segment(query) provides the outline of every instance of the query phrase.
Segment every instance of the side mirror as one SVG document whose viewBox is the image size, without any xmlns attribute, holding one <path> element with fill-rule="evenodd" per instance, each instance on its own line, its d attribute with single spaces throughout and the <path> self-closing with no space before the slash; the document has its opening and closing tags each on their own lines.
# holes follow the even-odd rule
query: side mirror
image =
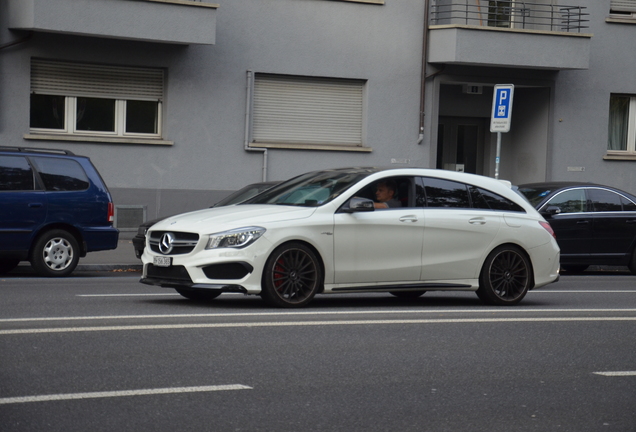
<svg viewBox="0 0 636 432">
<path fill-rule="evenodd" d="M 342 210 L 347 213 L 364 212 L 374 211 L 375 209 L 373 201 L 368 199 L 362 198 L 354 197 L 349 200 L 348 204 Z"/>
<path fill-rule="evenodd" d="M 561 213 L 561 209 L 559 207 L 555 206 L 552 205 L 545 208 L 541 213 L 544 217 L 546 216 L 550 217 L 551 216 L 557 215 Z"/>
</svg>

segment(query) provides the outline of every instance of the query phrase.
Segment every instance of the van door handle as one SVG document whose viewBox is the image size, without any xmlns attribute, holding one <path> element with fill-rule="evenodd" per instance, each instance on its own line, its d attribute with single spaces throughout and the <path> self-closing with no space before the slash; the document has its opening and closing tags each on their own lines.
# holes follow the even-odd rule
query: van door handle
<svg viewBox="0 0 636 432">
<path fill-rule="evenodd" d="M 480 225 L 484 225 L 486 222 L 485 218 L 481 217 L 477 217 L 469 220 L 470 225 L 471 224 Z"/>
<path fill-rule="evenodd" d="M 418 220 L 417 216 L 413 215 L 406 215 L 408 216 L 403 216 L 398 219 L 402 222 L 417 222 Z"/>
<path fill-rule="evenodd" d="M 30 208 L 40 208 L 44 205 L 41 203 L 29 203 L 28 206 Z"/>
</svg>

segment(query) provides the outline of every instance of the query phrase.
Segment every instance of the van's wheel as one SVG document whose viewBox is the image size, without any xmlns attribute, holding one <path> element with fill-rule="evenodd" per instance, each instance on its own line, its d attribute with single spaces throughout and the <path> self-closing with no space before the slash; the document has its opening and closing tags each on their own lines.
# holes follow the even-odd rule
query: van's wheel
<svg viewBox="0 0 636 432">
<path fill-rule="evenodd" d="M 40 236 L 33 246 L 30 258 L 31 264 L 37 273 L 42 276 L 51 277 L 59 277 L 68 276 L 77 267 L 80 252 L 78 243 L 74 236 L 65 230 L 57 229 L 46 232 Z"/>
<path fill-rule="evenodd" d="M 212 300 L 218 297 L 222 293 L 220 292 L 205 290 L 178 289 L 175 290 L 182 296 L 190 300 L 199 301 L 207 301 Z"/>
<path fill-rule="evenodd" d="M 21 260 L 15 259 L 6 259 L 1 262 L 0 263 L 0 274 L 8 273 L 10 271 L 17 267 L 20 261 Z"/>
<path fill-rule="evenodd" d="M 517 247 L 506 245 L 497 248 L 490 253 L 486 259 L 481 271 L 477 293 L 478 297 L 486 303 L 497 305 L 514 305 L 520 302 L 525 296 L 533 283 L 533 279 L 530 262 L 523 252 Z"/>
<path fill-rule="evenodd" d="M 268 258 L 265 265 L 263 275 L 261 297 L 269 304 L 280 307 L 301 307 L 306 305 L 310 302 L 321 287 L 323 282 L 323 273 L 321 265 L 317 256 L 310 248 L 301 243 L 293 242 L 278 247 Z"/>
</svg>

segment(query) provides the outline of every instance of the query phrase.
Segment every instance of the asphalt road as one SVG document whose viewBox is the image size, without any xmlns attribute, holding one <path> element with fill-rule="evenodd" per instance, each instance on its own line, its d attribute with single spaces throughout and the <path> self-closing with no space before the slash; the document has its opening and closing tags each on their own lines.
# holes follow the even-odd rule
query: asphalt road
<svg viewBox="0 0 636 432">
<path fill-rule="evenodd" d="M 209 303 L 192 303 L 170 290 L 139 285 L 137 273 L 115 273 L 82 273 L 67 279 L 44 279 L 25 274 L 0 278 L 0 431 L 507 431 L 636 431 L 636 276 L 621 273 L 563 276 L 560 282 L 530 293 L 518 307 L 506 308 L 483 306 L 473 293 L 428 293 L 413 302 L 382 294 L 318 296 L 309 308 L 293 311 L 268 308 L 257 296 L 225 295 Z"/>
</svg>

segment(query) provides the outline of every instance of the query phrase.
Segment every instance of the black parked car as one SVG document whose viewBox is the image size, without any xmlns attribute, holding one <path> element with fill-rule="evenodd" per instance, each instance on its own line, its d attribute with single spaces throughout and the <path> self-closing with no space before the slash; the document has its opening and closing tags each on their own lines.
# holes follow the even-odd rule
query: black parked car
<svg viewBox="0 0 636 432">
<path fill-rule="evenodd" d="M 550 223 L 557 236 L 557 241 L 561 249 L 561 265 L 564 270 L 574 272 L 582 272 L 590 265 L 627 265 L 632 273 L 636 274 L 636 196 L 608 186 L 586 183 L 562 182 L 522 184 L 517 188 Z"/>
<path fill-rule="evenodd" d="M 234 192 L 212 206 L 213 207 L 218 207 L 236 204 L 243 202 L 266 190 L 279 183 L 270 181 L 250 184 Z M 151 220 L 145 222 L 139 226 L 137 235 L 133 239 L 133 245 L 136 257 L 140 259 L 145 247 L 146 233 L 151 226 L 164 219 L 169 216 Z"/>
<path fill-rule="evenodd" d="M 67 276 L 75 269 L 80 258 L 93 251 L 116 249 L 119 231 L 113 227 L 114 207 L 110 193 L 96 169 L 88 158 L 76 155 L 66 150 L 44 149 L 32 149 L 17 147 L 0 147 L 0 274 L 10 271 L 22 261 L 29 260 L 37 273 L 43 276 Z"/>
</svg>

